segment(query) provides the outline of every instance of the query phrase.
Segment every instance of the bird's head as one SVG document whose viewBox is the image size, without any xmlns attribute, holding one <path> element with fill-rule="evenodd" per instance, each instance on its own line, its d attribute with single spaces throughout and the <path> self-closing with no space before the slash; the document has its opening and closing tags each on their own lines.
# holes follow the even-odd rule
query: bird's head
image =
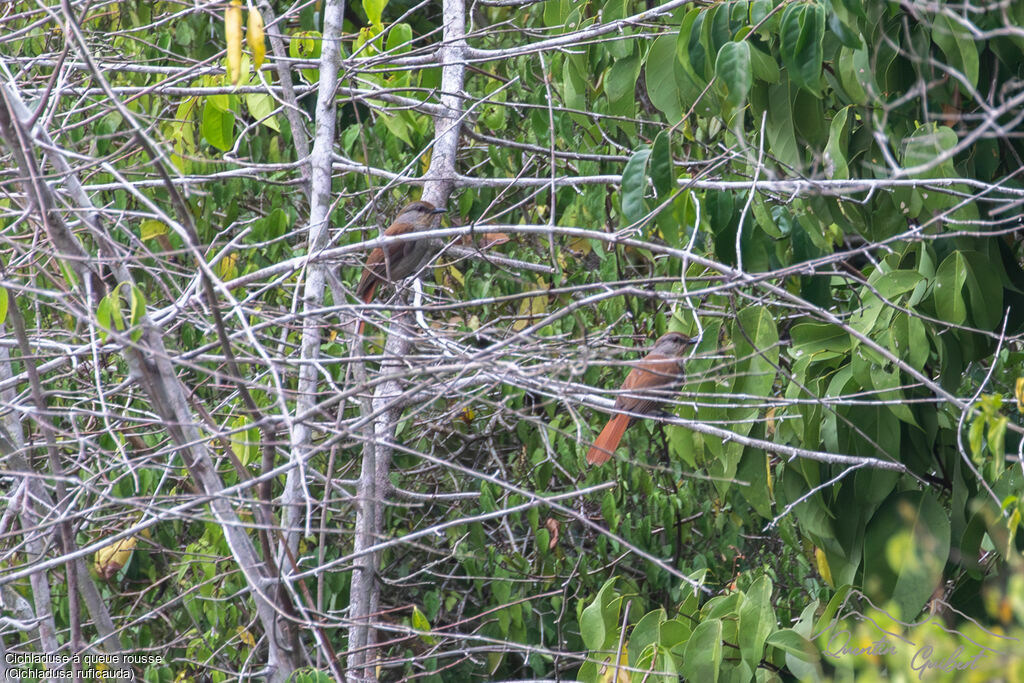
<svg viewBox="0 0 1024 683">
<path fill-rule="evenodd" d="M 666 356 L 680 356 L 690 346 L 695 343 L 695 340 L 684 334 L 679 332 L 669 332 L 659 338 L 655 343 L 652 352 L 660 353 Z"/>
</svg>

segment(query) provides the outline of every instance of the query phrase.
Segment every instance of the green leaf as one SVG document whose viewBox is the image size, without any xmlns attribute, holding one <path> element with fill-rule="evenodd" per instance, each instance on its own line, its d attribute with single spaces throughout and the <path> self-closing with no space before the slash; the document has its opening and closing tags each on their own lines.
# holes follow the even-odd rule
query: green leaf
<svg viewBox="0 0 1024 683">
<path fill-rule="evenodd" d="M 208 143 L 223 152 L 227 152 L 234 146 L 234 122 L 235 118 L 232 112 L 222 110 L 208 99 L 204 106 L 203 114 L 202 133 Z"/>
<path fill-rule="evenodd" d="M 840 110 L 834 117 L 830 125 L 828 141 L 824 150 L 825 172 L 828 179 L 849 179 L 849 172 L 847 158 L 848 136 L 849 138 L 848 115 L 851 107 L 847 106 Z"/>
<path fill-rule="evenodd" d="M 686 645 L 683 656 L 682 672 L 687 680 L 713 683 L 718 680 L 722 662 L 722 639 L 723 627 L 721 619 L 711 619 L 702 622 L 695 628 Z"/>
<path fill-rule="evenodd" d="M 966 304 L 962 292 L 963 286 L 967 278 L 967 262 L 963 255 L 960 251 L 955 251 L 943 260 L 936 272 L 933 292 L 936 310 L 938 317 L 947 322 L 954 324 L 962 324 L 966 320 L 967 314 Z"/>
<path fill-rule="evenodd" d="M 971 250 L 962 252 L 967 262 L 966 283 L 968 295 L 970 317 L 974 325 L 980 329 L 993 330 L 999 328 L 1004 312 L 1004 293 L 1002 284 L 996 270 L 981 252 Z"/>
<path fill-rule="evenodd" d="M 580 631 L 585 647 L 589 650 L 598 650 L 604 647 L 609 632 L 614 632 L 617 626 L 617 609 L 610 609 L 613 605 L 617 605 L 618 601 L 613 589 L 616 580 L 614 577 L 607 580 L 593 600 L 582 612 L 580 616 Z"/>
<path fill-rule="evenodd" d="M 435 644 L 437 640 L 434 636 L 428 635 L 431 628 L 429 621 L 422 611 L 414 604 L 411 622 L 413 629 L 422 633 L 420 637 L 426 644 L 431 645 Z"/>
<path fill-rule="evenodd" d="M 984 429 L 987 419 L 984 415 L 979 413 L 972 422 L 969 431 L 969 436 L 968 440 L 974 462 L 981 462 L 984 433 Z"/>
<path fill-rule="evenodd" d="M 777 627 L 777 622 L 771 601 L 772 595 L 772 582 L 768 576 L 762 575 L 754 583 L 746 593 L 739 610 L 738 632 L 739 646 L 742 659 L 754 670 L 762 659 L 765 642 L 768 636 Z"/>
<path fill-rule="evenodd" d="M 4 287 L 0 287 L 0 324 L 2 324 L 6 321 L 9 305 L 9 291 Z"/>
<path fill-rule="evenodd" d="M 411 26 L 406 23 L 398 23 L 392 25 L 388 33 L 386 47 L 387 51 L 394 54 L 404 54 L 412 49 L 411 42 L 413 38 L 413 34 Z"/>
<path fill-rule="evenodd" d="M 791 628 L 785 628 L 774 631 L 766 640 L 766 644 L 770 646 L 775 647 L 804 661 L 814 661 L 817 657 L 816 650 L 813 645 L 803 636 Z"/>
<path fill-rule="evenodd" d="M 910 270 L 894 270 L 879 277 L 878 280 L 872 283 L 877 292 L 885 299 L 891 301 L 900 295 L 913 289 L 924 279 L 922 275 L 916 271 Z"/>
<path fill-rule="evenodd" d="M 652 104 L 661 111 L 669 122 L 680 121 L 683 113 L 679 88 L 677 84 L 676 37 L 669 35 L 663 35 L 656 39 L 651 47 L 644 65 L 647 90 Z"/>
<path fill-rule="evenodd" d="M 946 177 L 957 174 L 949 158 L 941 164 L 936 164 L 935 159 L 940 155 L 954 148 L 957 143 L 957 134 L 950 128 L 929 123 L 918 128 L 906 140 L 906 146 L 903 157 L 903 164 L 905 168 L 915 168 L 921 166 L 928 166 L 927 170 L 915 173 L 913 177 L 924 178 Z M 949 198 L 944 198 L 945 203 L 949 203 Z"/>
<path fill-rule="evenodd" d="M 124 331 L 126 327 L 121 308 L 121 287 L 124 282 L 116 286 L 109 294 L 101 299 L 97 306 L 96 318 L 99 329 L 100 340 L 106 341 L 110 331 Z"/>
<path fill-rule="evenodd" d="M 875 91 L 871 76 L 872 73 L 867 53 L 864 49 L 854 50 L 844 46 L 839 53 L 839 74 L 842 87 L 853 103 L 861 105 L 868 104 L 868 91 Z"/>
<path fill-rule="evenodd" d="M 586 98 L 587 86 L 577 67 L 575 60 L 570 57 L 565 60 L 562 71 L 563 73 L 562 94 L 567 108 L 582 111 L 586 110 Z"/>
<path fill-rule="evenodd" d="M 362 5 L 365 12 L 370 23 L 379 29 L 382 28 L 382 13 L 389 0 L 362 0 Z"/>
<path fill-rule="evenodd" d="M 753 76 L 758 80 L 773 84 L 778 82 L 780 77 L 780 72 L 777 64 L 774 58 L 756 47 L 751 45 L 748 41 L 743 41 L 748 45 L 751 59 L 751 65 Z"/>
<path fill-rule="evenodd" d="M 942 13 L 937 13 L 933 19 L 932 28 L 932 39 L 945 55 L 951 67 L 963 75 L 972 88 L 977 87 L 979 75 L 979 58 L 978 49 L 968 30 Z"/>
<path fill-rule="evenodd" d="M 862 43 L 858 34 L 845 23 L 839 11 L 836 11 L 835 5 L 830 3 L 828 14 L 828 24 L 830 29 L 844 46 L 854 49 L 858 49 L 862 47 Z"/>
<path fill-rule="evenodd" d="M 670 134 L 669 130 L 663 130 L 656 137 L 653 144 L 650 159 L 650 175 L 659 199 L 663 200 L 670 196 L 677 187 L 675 172 L 670 149 Z"/>
<path fill-rule="evenodd" d="M 275 102 L 271 96 L 264 93 L 248 93 L 244 95 L 247 108 L 252 117 L 268 128 L 280 133 L 280 127 L 273 113 L 275 106 Z"/>
<path fill-rule="evenodd" d="M 749 45 L 746 41 L 724 43 L 718 52 L 715 65 L 715 75 L 725 87 L 727 94 L 726 100 L 735 107 L 740 107 L 746 100 L 752 84 L 751 57 Z"/>
<path fill-rule="evenodd" d="M 644 218 L 647 212 L 644 196 L 647 184 L 647 176 L 646 169 L 648 160 L 651 154 L 651 149 L 643 146 L 631 156 L 623 172 L 622 181 L 622 209 L 624 217 L 629 224 L 636 223 Z"/>
<path fill-rule="evenodd" d="M 790 91 L 791 85 L 789 79 L 784 79 L 777 84 L 769 87 L 768 108 L 768 114 L 766 128 L 770 151 L 780 162 L 794 168 L 801 168 L 801 158 L 794 129 L 792 103 Z"/>
<path fill-rule="evenodd" d="M 129 300 L 130 306 L 130 326 L 134 328 L 131 334 L 131 340 L 137 342 L 142 335 L 141 322 L 146 313 L 146 299 L 141 289 L 136 285 L 132 284 L 130 288 Z"/>
<path fill-rule="evenodd" d="M 641 66 L 639 55 L 635 53 L 622 59 L 616 60 L 608 71 L 605 80 L 605 93 L 610 101 L 617 102 L 627 97 L 631 99 L 633 98 Z"/>
<path fill-rule="evenodd" d="M 905 620 L 914 619 L 943 579 L 943 571 L 950 551 L 950 520 L 940 504 L 928 490 L 900 492 L 891 496 L 876 512 L 866 530 L 864 559 L 865 585 L 873 599 L 891 600 L 900 608 L 896 618 Z"/>
<path fill-rule="evenodd" d="M 825 323 L 808 322 L 795 324 L 791 330 L 791 337 L 793 345 L 793 355 L 808 354 L 816 354 L 827 351 L 840 352 L 847 352 L 850 348 L 850 338 L 846 331 L 837 326 Z"/>
<path fill-rule="evenodd" d="M 825 12 L 823 7 L 816 3 L 794 3 L 788 5 L 784 11 L 780 23 L 780 53 L 791 80 L 800 87 L 816 94 L 819 90 L 822 66 L 824 59 L 823 46 L 825 22 Z"/>
<path fill-rule="evenodd" d="M 658 643 L 660 634 L 660 625 L 667 620 L 667 614 L 662 607 L 643 616 L 635 626 L 630 634 L 628 645 L 628 653 L 631 666 L 636 666 L 636 662 L 643 651 L 650 645 Z"/>
</svg>

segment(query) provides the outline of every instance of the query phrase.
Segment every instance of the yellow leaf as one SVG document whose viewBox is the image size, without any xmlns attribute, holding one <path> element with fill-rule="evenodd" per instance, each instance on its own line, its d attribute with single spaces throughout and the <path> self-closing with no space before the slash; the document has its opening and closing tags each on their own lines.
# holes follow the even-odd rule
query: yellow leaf
<svg viewBox="0 0 1024 683">
<path fill-rule="evenodd" d="M 465 287 L 465 282 L 464 277 L 460 270 L 453 266 L 448 266 L 448 274 L 461 285 Z"/>
<path fill-rule="evenodd" d="M 137 538 L 133 536 L 113 543 L 103 547 L 95 554 L 94 567 L 97 574 L 104 579 L 108 580 L 127 564 L 137 543 Z"/>
<path fill-rule="evenodd" d="M 224 16 L 225 26 L 225 37 L 227 45 L 227 72 L 231 83 L 237 86 L 241 74 L 242 52 L 242 15 L 241 0 L 231 0 L 230 4 L 225 10 Z"/>
<path fill-rule="evenodd" d="M 1017 377 L 1015 385 L 1015 396 L 1017 403 L 1017 408 L 1019 412 L 1024 412 L 1024 377 Z"/>
<path fill-rule="evenodd" d="M 422 632 L 429 632 L 431 628 L 430 624 L 426 617 L 414 604 L 412 616 L 412 625 L 415 630 Z M 429 645 L 435 644 L 438 640 L 432 636 L 425 634 L 421 634 L 420 638 Z"/>
<path fill-rule="evenodd" d="M 237 626 L 236 632 L 242 642 L 250 648 L 255 648 L 256 645 L 255 640 L 251 633 L 242 626 Z"/>
<path fill-rule="evenodd" d="M 824 552 L 821 548 L 815 548 L 815 559 L 819 573 L 829 586 L 834 588 L 833 580 L 827 558 Z"/>
<path fill-rule="evenodd" d="M 591 252 L 592 250 L 591 244 L 589 239 L 581 237 L 577 237 L 570 240 L 567 245 L 568 249 L 574 252 L 585 256 Z"/>
<path fill-rule="evenodd" d="M 610 658 L 606 660 L 604 665 L 599 674 L 601 683 L 631 683 L 631 678 L 628 669 L 628 655 L 626 646 L 624 644 L 619 660 L 619 668 L 617 668 L 611 663 Z"/>
<path fill-rule="evenodd" d="M 538 284 L 530 289 L 545 292 L 539 296 L 528 297 L 521 302 L 519 308 L 519 316 L 512 327 L 513 331 L 520 331 L 532 323 L 534 319 L 545 313 L 547 309 L 547 296 L 546 292 L 550 285 L 549 285 L 539 278 Z"/>
<path fill-rule="evenodd" d="M 140 236 L 143 241 L 147 241 L 168 233 L 168 228 L 163 222 L 154 219 L 150 219 L 142 222 L 140 226 Z"/>
<path fill-rule="evenodd" d="M 238 274 L 237 270 L 238 254 L 235 252 L 226 255 L 218 264 L 218 275 L 222 280 L 227 281 L 234 279 Z"/>
<path fill-rule="evenodd" d="M 254 62 L 254 69 L 258 70 L 265 60 L 266 49 L 265 48 L 265 40 L 264 21 L 261 14 L 257 9 L 254 8 L 249 10 L 248 17 L 246 40 L 248 45 L 252 53 Z"/>
</svg>

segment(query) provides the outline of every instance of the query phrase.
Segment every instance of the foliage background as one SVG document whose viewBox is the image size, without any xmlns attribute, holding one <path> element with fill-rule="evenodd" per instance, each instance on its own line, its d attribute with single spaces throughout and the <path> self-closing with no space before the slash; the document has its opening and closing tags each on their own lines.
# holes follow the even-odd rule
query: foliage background
<svg viewBox="0 0 1024 683">
<path fill-rule="evenodd" d="M 1021 137 L 1024 3 L 550 1 L 249 3 L 71 2 L 8 3 L 0 16 L 0 197 L 4 507 L 0 518 L 4 649 L 15 652 L 160 654 L 160 662 L 129 665 L 148 680 L 231 677 L 621 680 L 653 671 L 664 680 L 840 678 L 917 673 L 908 651 L 828 657 L 832 616 L 864 612 L 947 655 L 969 635 L 988 654 L 979 679 L 1020 680 L 1022 423 Z M 700 337 L 670 417 L 634 424 L 612 464 L 588 470 L 583 459 L 633 358 L 669 328 Z M 350 292 L 375 234 L 419 190 L 448 206 L 444 251 L 419 285 L 359 307 Z M 353 317 L 369 319 L 366 344 L 350 339 Z M 951 630 L 909 627 L 926 614 Z M 877 635 L 861 625 L 856 641 L 865 647 Z"/>
</svg>

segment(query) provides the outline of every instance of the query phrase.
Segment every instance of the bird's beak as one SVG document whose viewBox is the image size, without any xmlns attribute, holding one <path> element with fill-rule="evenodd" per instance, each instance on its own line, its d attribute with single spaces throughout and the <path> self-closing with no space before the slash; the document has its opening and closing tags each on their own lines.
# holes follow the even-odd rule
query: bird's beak
<svg viewBox="0 0 1024 683">
<path fill-rule="evenodd" d="M 431 211 L 432 214 L 439 214 L 446 213 L 448 209 L 444 208 L 436 208 Z"/>
</svg>

